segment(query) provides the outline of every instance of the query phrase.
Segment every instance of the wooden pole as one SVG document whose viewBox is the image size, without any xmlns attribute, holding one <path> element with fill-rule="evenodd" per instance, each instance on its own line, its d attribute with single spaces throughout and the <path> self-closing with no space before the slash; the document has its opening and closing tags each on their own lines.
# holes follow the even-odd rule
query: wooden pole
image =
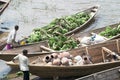
<svg viewBox="0 0 120 80">
<path fill-rule="evenodd" d="M 49 48 L 44 46 L 40 46 L 40 48 L 47 51 L 53 52 L 55 51 Z"/>
<path fill-rule="evenodd" d="M 112 53 L 114 52 L 109 49 L 105 47 L 102 47 L 103 50 L 110 54 L 114 54 Z"/>
<path fill-rule="evenodd" d="M 103 62 L 105 62 L 105 57 L 104 52 L 102 47 L 102 52 Z"/>
<path fill-rule="evenodd" d="M 118 53 L 120 53 L 119 42 L 117 39 L 116 41 Z"/>
<path fill-rule="evenodd" d="M 86 51 L 87 55 L 89 54 L 88 49 L 88 47 L 86 47 Z"/>
</svg>

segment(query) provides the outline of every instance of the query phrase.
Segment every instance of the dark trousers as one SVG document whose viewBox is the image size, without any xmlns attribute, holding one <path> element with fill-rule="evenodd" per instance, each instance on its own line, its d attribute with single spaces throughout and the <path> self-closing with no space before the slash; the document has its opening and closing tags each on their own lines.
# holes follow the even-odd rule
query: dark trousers
<svg viewBox="0 0 120 80">
<path fill-rule="evenodd" d="M 24 80 L 29 80 L 29 71 L 23 71 L 24 76 L 23 79 Z"/>
</svg>

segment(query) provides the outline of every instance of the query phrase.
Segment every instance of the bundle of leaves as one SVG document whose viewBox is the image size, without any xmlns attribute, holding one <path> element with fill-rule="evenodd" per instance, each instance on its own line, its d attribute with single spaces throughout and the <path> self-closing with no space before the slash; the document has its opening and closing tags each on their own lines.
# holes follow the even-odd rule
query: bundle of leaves
<svg viewBox="0 0 120 80">
<path fill-rule="evenodd" d="M 50 38 L 49 39 L 49 43 L 50 47 L 54 50 L 65 50 L 72 49 L 76 47 L 77 47 L 77 43 L 73 38 L 64 36 L 65 35 L 60 35 L 58 36 L 53 36 Z"/>
<path fill-rule="evenodd" d="M 63 18 L 58 18 L 54 19 L 51 23 L 44 27 L 44 29 L 49 31 L 49 33 L 52 33 L 53 30 L 57 28 L 61 29 L 65 29 L 64 30 L 62 34 L 66 33 L 78 27 L 83 24 L 90 18 L 89 14 L 83 13 L 85 12 L 81 12 L 73 15 L 67 16 L 61 17 Z M 65 32 L 64 33 L 64 31 L 65 31 Z"/>
<path fill-rule="evenodd" d="M 106 27 L 105 31 L 103 31 L 99 33 L 100 35 L 105 37 L 110 38 L 119 34 L 120 34 L 120 25 L 117 26 L 119 27 L 112 28 L 109 26 Z"/>
<path fill-rule="evenodd" d="M 69 49 L 74 48 L 77 46 L 77 42 L 73 39 L 69 37 L 69 38 L 63 35 L 66 33 L 76 28 L 77 27 L 78 27 L 83 24 L 90 18 L 89 14 L 88 14 L 81 12 L 82 13 L 78 13 L 70 16 L 66 16 L 61 18 L 57 18 L 55 19 L 49 24 L 48 25 L 41 28 L 35 28 L 30 36 L 27 40 L 29 43 L 37 42 L 45 40 L 48 40 L 50 47 L 51 48 L 55 50 L 65 50 Z"/>
<path fill-rule="evenodd" d="M 49 45 L 51 49 L 56 50 L 66 50 L 71 49 L 77 47 L 77 43 L 73 38 L 65 36 L 62 34 L 56 31 L 57 32 L 53 32 L 53 34 L 48 34 L 45 30 L 41 29 L 42 30 L 38 29 L 35 29 L 34 31 L 27 40 L 29 43 L 37 42 L 45 40 L 48 40 Z"/>
</svg>

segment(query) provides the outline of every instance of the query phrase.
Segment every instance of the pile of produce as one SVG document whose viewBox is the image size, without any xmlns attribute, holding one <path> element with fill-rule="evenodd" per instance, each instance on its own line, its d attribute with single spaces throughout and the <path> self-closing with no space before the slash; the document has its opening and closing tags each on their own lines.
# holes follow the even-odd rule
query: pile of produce
<svg viewBox="0 0 120 80">
<path fill-rule="evenodd" d="M 88 14 L 81 12 L 82 13 L 78 13 L 70 16 L 66 16 L 61 18 L 57 18 L 55 19 L 49 24 L 48 25 L 41 28 L 35 28 L 30 36 L 27 40 L 29 43 L 37 42 L 45 40 L 48 40 L 50 48 L 56 50 L 65 50 L 77 47 L 77 43 L 74 39 L 70 37 L 66 37 L 64 34 L 76 28 L 77 27 L 78 27 L 86 22 L 90 17 Z"/>
<path fill-rule="evenodd" d="M 77 42 L 72 38 L 71 37 L 67 37 L 62 34 L 57 33 L 49 34 L 44 30 L 42 29 L 34 29 L 34 30 L 30 36 L 27 40 L 29 43 L 37 42 L 45 40 L 48 40 L 49 45 L 51 49 L 56 50 L 64 50 L 71 49 L 77 47 Z"/>
<path fill-rule="evenodd" d="M 108 38 L 112 38 L 112 37 L 117 35 L 120 34 L 120 25 L 117 26 L 119 27 L 112 28 L 108 26 L 106 27 L 105 31 L 103 31 L 99 33 L 100 35 Z"/>
<path fill-rule="evenodd" d="M 70 16 L 66 16 L 61 18 L 57 18 L 52 21 L 51 23 L 44 27 L 43 28 L 48 31 L 49 34 L 51 34 L 56 31 L 62 33 L 60 34 L 64 34 L 78 27 L 86 22 L 90 17 L 88 14 L 81 12 L 82 13 L 78 13 Z"/>
</svg>

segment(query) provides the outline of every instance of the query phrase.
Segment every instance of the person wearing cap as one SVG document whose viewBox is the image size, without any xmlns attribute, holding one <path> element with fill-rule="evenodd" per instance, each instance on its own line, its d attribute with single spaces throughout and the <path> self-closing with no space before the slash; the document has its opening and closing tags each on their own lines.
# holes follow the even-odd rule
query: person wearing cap
<svg viewBox="0 0 120 80">
<path fill-rule="evenodd" d="M 14 62 L 16 62 L 14 61 L 18 59 L 19 61 L 19 65 L 20 69 L 23 73 L 24 74 L 23 79 L 24 80 L 29 80 L 29 66 L 28 68 L 29 61 L 27 56 L 28 52 L 29 51 L 24 49 L 22 52 L 22 54 L 18 54 L 18 55 L 14 57 L 12 61 Z"/>
<path fill-rule="evenodd" d="M 8 36 L 7 41 L 6 49 L 9 50 L 7 49 L 11 49 L 16 42 L 15 41 L 17 32 L 19 28 L 18 24 L 17 26 L 16 24 L 13 30 L 12 29 Z"/>
</svg>

